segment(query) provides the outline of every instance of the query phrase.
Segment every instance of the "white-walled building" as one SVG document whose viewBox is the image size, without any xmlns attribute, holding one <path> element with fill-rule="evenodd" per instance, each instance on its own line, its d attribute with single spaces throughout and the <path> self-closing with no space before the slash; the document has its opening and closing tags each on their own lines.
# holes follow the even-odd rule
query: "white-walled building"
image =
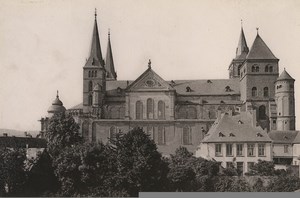
<svg viewBox="0 0 300 198">
<path fill-rule="evenodd" d="M 232 113 L 227 113 L 220 115 L 199 145 L 196 151 L 196 157 L 201 157 L 210 160 L 214 160 L 221 163 L 222 167 L 234 166 L 242 173 L 248 172 L 250 167 L 254 165 L 259 159 L 268 161 L 272 161 L 272 141 L 265 130 L 264 130 L 257 124 L 256 117 L 256 111 L 250 112 L 242 112 L 238 114 L 232 115 Z"/>
</svg>

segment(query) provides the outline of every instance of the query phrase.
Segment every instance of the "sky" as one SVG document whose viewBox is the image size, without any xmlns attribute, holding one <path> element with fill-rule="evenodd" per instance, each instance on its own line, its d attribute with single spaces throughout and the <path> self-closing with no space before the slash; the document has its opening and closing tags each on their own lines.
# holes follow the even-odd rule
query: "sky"
<svg viewBox="0 0 300 198">
<path fill-rule="evenodd" d="M 94 8 L 98 10 L 98 23 L 102 52 L 105 58 L 107 43 L 108 28 L 111 32 L 111 40 L 115 66 L 119 80 L 134 80 L 147 69 L 148 59 L 151 59 L 153 69 L 165 80 L 194 79 L 228 79 L 228 67 L 235 53 L 239 37 L 242 18 L 244 30 L 248 45 L 250 48 L 257 33 L 256 28 L 259 27 L 259 34 L 279 60 L 280 74 L 284 68 L 295 78 L 297 129 L 300 125 L 300 95 L 300 83 L 298 77 L 300 73 L 299 53 L 300 49 L 300 0 L 166 0 L 108 0 L 104 1 L 82 0 L 0 0 L 0 128 L 6 128 L 20 130 L 40 130 L 39 119 L 47 114 L 47 110 L 55 98 L 57 89 L 65 107 L 69 108 L 82 102 L 82 68 L 89 55 L 94 18 Z"/>
</svg>

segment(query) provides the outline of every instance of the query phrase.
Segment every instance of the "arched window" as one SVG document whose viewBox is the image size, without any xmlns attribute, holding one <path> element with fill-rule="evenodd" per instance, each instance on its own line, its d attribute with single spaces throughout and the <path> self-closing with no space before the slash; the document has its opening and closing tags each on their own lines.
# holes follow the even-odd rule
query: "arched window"
<svg viewBox="0 0 300 198">
<path fill-rule="evenodd" d="M 265 87 L 264 90 L 264 97 L 268 97 L 269 95 L 269 91 L 268 87 Z"/>
<path fill-rule="evenodd" d="M 147 134 L 151 137 L 149 138 L 154 139 L 154 133 L 153 126 L 147 126 Z"/>
<path fill-rule="evenodd" d="M 153 119 L 154 105 L 153 99 L 149 98 L 148 100 L 147 98 L 147 119 Z"/>
<path fill-rule="evenodd" d="M 258 88 L 254 87 L 252 89 L 252 96 L 255 96 L 253 97 L 257 96 L 257 89 Z"/>
<path fill-rule="evenodd" d="M 88 72 L 88 77 L 91 77 L 91 71 Z"/>
<path fill-rule="evenodd" d="M 97 71 L 95 71 L 95 76 L 93 77 L 97 77 Z"/>
<path fill-rule="evenodd" d="M 164 145 L 165 143 L 165 130 L 163 126 L 158 126 L 158 145 Z"/>
<path fill-rule="evenodd" d="M 269 66 L 267 66 L 269 65 L 265 66 L 265 72 L 269 72 Z"/>
<path fill-rule="evenodd" d="M 189 127 L 188 126 L 184 126 L 186 127 L 183 127 L 183 130 L 182 139 L 183 137 L 182 141 L 184 145 L 188 145 L 192 144 L 191 132 Z"/>
<path fill-rule="evenodd" d="M 86 121 L 84 121 L 82 125 L 82 137 L 86 140 L 88 140 L 89 136 L 89 123 Z"/>
<path fill-rule="evenodd" d="M 92 95 L 89 95 L 88 98 L 88 105 L 92 105 L 93 101 L 93 99 Z"/>
<path fill-rule="evenodd" d="M 269 72 L 273 72 L 273 67 L 271 65 L 269 68 Z"/>
<path fill-rule="evenodd" d="M 141 101 L 137 101 L 136 104 L 136 119 L 143 119 L 143 103 Z"/>
<path fill-rule="evenodd" d="M 89 80 L 88 91 L 93 91 L 93 83 L 94 82 L 90 81 Z"/>
<path fill-rule="evenodd" d="M 254 72 L 256 71 L 256 67 L 254 66 L 253 65 L 251 71 Z"/>
<path fill-rule="evenodd" d="M 262 104 L 259 108 L 259 116 L 258 116 L 260 120 L 265 120 L 266 118 L 266 107 L 263 105 Z"/>
<path fill-rule="evenodd" d="M 259 72 L 259 66 L 256 66 L 255 71 L 255 72 Z"/>
<path fill-rule="evenodd" d="M 164 101 L 159 101 L 158 104 L 158 119 L 165 119 L 165 105 Z"/>
<path fill-rule="evenodd" d="M 95 122 L 92 124 L 92 142 L 96 142 L 96 128 L 97 126 Z"/>
<path fill-rule="evenodd" d="M 116 127 L 114 126 L 112 126 L 109 131 L 109 136 L 110 140 L 114 140 L 116 137 Z"/>
<path fill-rule="evenodd" d="M 239 65 L 238 68 L 238 75 L 240 75 L 241 71 L 240 72 L 241 68 L 242 65 Z"/>
</svg>

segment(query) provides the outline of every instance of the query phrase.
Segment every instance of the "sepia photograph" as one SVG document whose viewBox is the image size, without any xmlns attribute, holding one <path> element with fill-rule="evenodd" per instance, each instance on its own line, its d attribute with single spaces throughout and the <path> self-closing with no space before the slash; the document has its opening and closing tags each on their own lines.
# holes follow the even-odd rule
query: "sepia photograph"
<svg viewBox="0 0 300 198">
<path fill-rule="evenodd" d="M 280 197 L 299 196 L 300 188 L 300 94 L 300 78 L 300 0 L 93 0 L 0 0 L 0 197 L 224 197 Z"/>
</svg>

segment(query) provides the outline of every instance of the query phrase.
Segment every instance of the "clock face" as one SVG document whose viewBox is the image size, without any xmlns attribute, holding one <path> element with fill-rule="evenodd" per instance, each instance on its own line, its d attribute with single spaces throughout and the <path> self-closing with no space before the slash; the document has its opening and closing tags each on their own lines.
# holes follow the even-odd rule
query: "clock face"
<svg viewBox="0 0 300 198">
<path fill-rule="evenodd" d="M 149 87 L 153 87 L 155 85 L 155 81 L 151 79 L 150 79 L 146 81 L 146 85 Z"/>
</svg>

